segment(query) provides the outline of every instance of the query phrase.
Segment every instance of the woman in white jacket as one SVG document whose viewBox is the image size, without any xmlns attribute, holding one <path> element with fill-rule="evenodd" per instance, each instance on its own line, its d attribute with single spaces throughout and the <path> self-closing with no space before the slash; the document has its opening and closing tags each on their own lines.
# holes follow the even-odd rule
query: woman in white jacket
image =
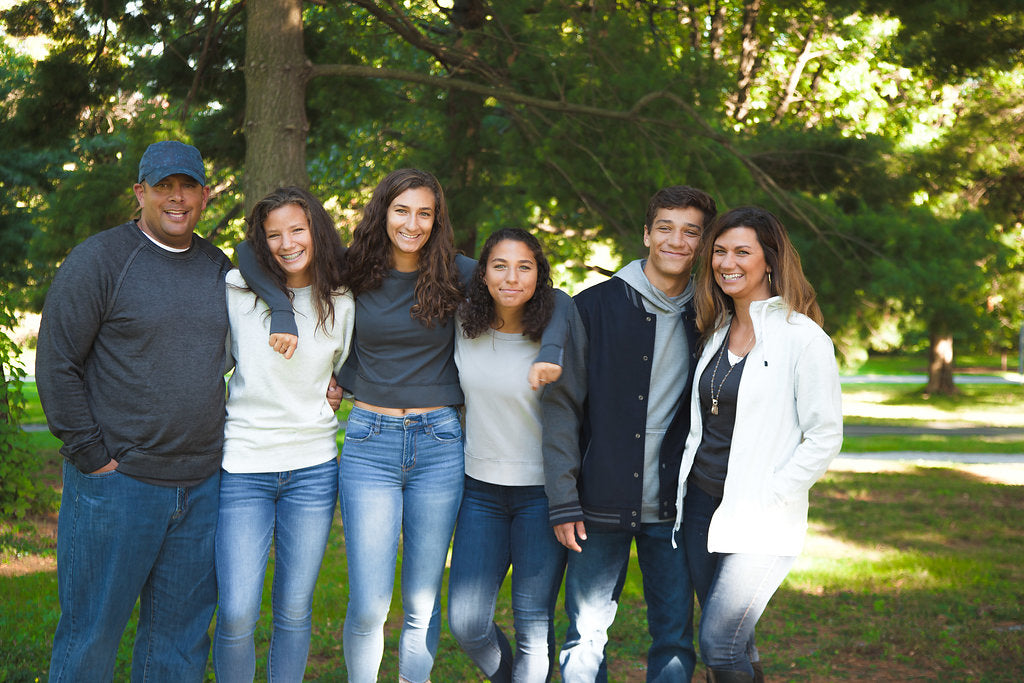
<svg viewBox="0 0 1024 683">
<path fill-rule="evenodd" d="M 701 655 L 711 681 L 761 681 L 763 676 L 755 643 L 755 625 L 801 551 L 807 527 L 808 491 L 842 447 L 842 420 L 840 386 L 832 343 L 820 326 L 822 318 L 813 289 L 804 276 L 798 256 L 779 220 L 765 209 L 744 206 L 719 216 L 702 238 L 695 298 L 702 349 L 691 399 L 691 425 L 680 469 L 676 529 L 681 529 L 692 578 L 702 613 L 699 629 Z"/>
</svg>

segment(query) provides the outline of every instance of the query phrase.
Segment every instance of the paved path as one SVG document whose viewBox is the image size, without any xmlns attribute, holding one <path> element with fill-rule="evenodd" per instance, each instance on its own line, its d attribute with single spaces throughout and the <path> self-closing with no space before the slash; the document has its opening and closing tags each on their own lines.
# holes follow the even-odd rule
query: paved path
<svg viewBox="0 0 1024 683">
<path fill-rule="evenodd" d="M 1024 454 L 1000 454 L 937 452 L 893 451 L 887 452 L 840 453 L 836 461 L 868 461 L 873 460 L 919 462 L 971 463 L 998 463 L 1011 464 L 1024 463 Z M 877 425 L 848 425 L 843 429 L 846 436 L 906 435 L 911 434 L 953 436 L 1024 437 L 1024 428 L 1014 427 L 968 427 L 952 426 L 912 427 Z M 892 375 L 888 374 L 865 374 L 840 377 L 843 384 L 887 383 L 894 384 L 926 384 L 927 376 L 923 374 Z M 1013 374 L 1006 376 L 959 374 L 953 378 L 957 384 L 1024 384 L 1024 376 Z M 25 431 L 35 432 L 48 430 L 46 425 L 30 424 L 22 426 Z M 34 377 L 28 376 L 25 381 L 34 381 Z M 344 421 L 341 421 L 341 429 L 345 427 Z"/>
<path fill-rule="evenodd" d="M 976 464 L 1024 464 L 1024 454 L 992 454 L 941 452 L 893 451 L 887 452 L 840 453 L 836 460 L 840 462 L 845 461 L 850 462 L 875 460 L 909 462 L 957 463 Z"/>
<path fill-rule="evenodd" d="M 860 374 L 852 376 L 841 376 L 841 384 L 862 384 L 869 383 L 892 384 L 927 384 L 927 375 L 921 374 L 894 375 L 890 374 Z M 1005 376 L 962 374 L 954 374 L 954 384 L 1024 384 L 1024 376 L 1013 373 Z"/>
<path fill-rule="evenodd" d="M 912 426 L 890 425 L 856 425 L 846 424 L 844 428 L 844 436 L 919 435 L 953 436 L 988 437 L 1018 437 L 1024 440 L 1024 427 L 972 426 Z"/>
</svg>

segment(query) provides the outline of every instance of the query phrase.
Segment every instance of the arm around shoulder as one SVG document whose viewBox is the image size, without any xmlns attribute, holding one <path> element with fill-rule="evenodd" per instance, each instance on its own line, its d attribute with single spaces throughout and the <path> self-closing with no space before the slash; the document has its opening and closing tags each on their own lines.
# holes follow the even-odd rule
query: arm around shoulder
<svg viewBox="0 0 1024 683">
<path fill-rule="evenodd" d="M 566 293 L 556 288 L 554 292 L 554 307 L 551 318 L 543 333 L 541 340 L 541 348 L 534 362 L 539 363 L 549 363 L 564 367 L 564 352 L 568 339 L 568 333 L 571 315 L 576 313 L 572 298 Z"/>
<path fill-rule="evenodd" d="M 293 307 L 287 295 L 273 283 L 268 274 L 260 267 L 251 244 L 247 240 L 237 244 L 236 253 L 239 269 L 248 287 L 266 302 L 271 311 L 271 323 L 270 328 L 271 334 L 280 334 L 298 336 L 298 332 L 294 317 Z"/>
<path fill-rule="evenodd" d="M 564 371 L 558 381 L 545 387 L 541 398 L 542 410 L 542 441 L 545 475 L 545 489 L 549 503 L 549 520 L 552 525 L 581 521 L 583 517 L 577 487 L 581 459 L 580 446 L 580 433 L 587 390 L 586 357 L 586 333 L 581 319 L 570 298 L 568 312 L 568 332 Z"/>
</svg>

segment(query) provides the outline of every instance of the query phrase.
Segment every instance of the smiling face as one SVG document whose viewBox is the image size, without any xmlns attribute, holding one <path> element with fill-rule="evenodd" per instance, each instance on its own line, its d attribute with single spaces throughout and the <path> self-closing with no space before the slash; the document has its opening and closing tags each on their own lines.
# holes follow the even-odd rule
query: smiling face
<svg viewBox="0 0 1024 683">
<path fill-rule="evenodd" d="M 309 286 L 312 282 L 312 269 L 314 249 L 312 232 L 307 215 L 303 208 L 295 204 L 285 204 L 269 212 L 263 224 L 268 247 L 272 257 L 285 273 L 287 287 L 298 288 Z"/>
<path fill-rule="evenodd" d="M 417 269 L 419 260 L 419 253 L 430 238 L 435 218 L 436 206 L 434 193 L 426 187 L 416 187 L 405 190 L 388 205 L 386 230 L 392 246 L 392 254 L 396 267 L 401 271 L 410 272 Z"/>
<path fill-rule="evenodd" d="M 712 251 L 712 270 L 715 282 L 725 294 L 731 297 L 737 305 L 770 298 L 770 290 L 767 273 L 771 271 L 766 261 L 764 251 L 758 240 L 756 231 L 748 227 L 735 227 L 725 231 L 715 240 Z"/>
<path fill-rule="evenodd" d="M 683 292 L 686 286 L 703 229 L 705 216 L 702 210 L 692 207 L 683 208 L 659 208 L 651 225 L 645 226 L 644 237 L 644 245 L 650 248 L 644 272 L 650 282 L 656 287 L 670 296 L 675 296 Z"/>
<path fill-rule="evenodd" d="M 173 248 L 188 248 L 191 244 L 193 231 L 207 203 L 210 189 L 188 175 L 177 174 L 166 177 L 152 186 L 145 182 L 136 184 L 133 188 L 141 210 L 139 226 L 145 233 L 160 243 Z"/>
<path fill-rule="evenodd" d="M 537 284 L 537 264 L 533 253 L 529 246 L 518 240 L 505 239 L 495 244 L 488 255 L 484 281 L 493 300 L 498 317 L 507 322 L 520 316 L 527 302 L 533 297 Z M 502 331 L 514 331 L 503 326 Z"/>
</svg>

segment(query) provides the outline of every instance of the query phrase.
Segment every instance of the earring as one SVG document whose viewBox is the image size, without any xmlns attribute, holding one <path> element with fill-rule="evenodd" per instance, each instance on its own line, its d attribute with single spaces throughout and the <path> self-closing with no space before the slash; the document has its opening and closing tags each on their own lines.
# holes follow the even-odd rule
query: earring
<svg viewBox="0 0 1024 683">
<path fill-rule="evenodd" d="M 767 275 L 769 284 L 769 288 L 771 289 L 772 285 L 771 270 L 767 271 Z"/>
</svg>

